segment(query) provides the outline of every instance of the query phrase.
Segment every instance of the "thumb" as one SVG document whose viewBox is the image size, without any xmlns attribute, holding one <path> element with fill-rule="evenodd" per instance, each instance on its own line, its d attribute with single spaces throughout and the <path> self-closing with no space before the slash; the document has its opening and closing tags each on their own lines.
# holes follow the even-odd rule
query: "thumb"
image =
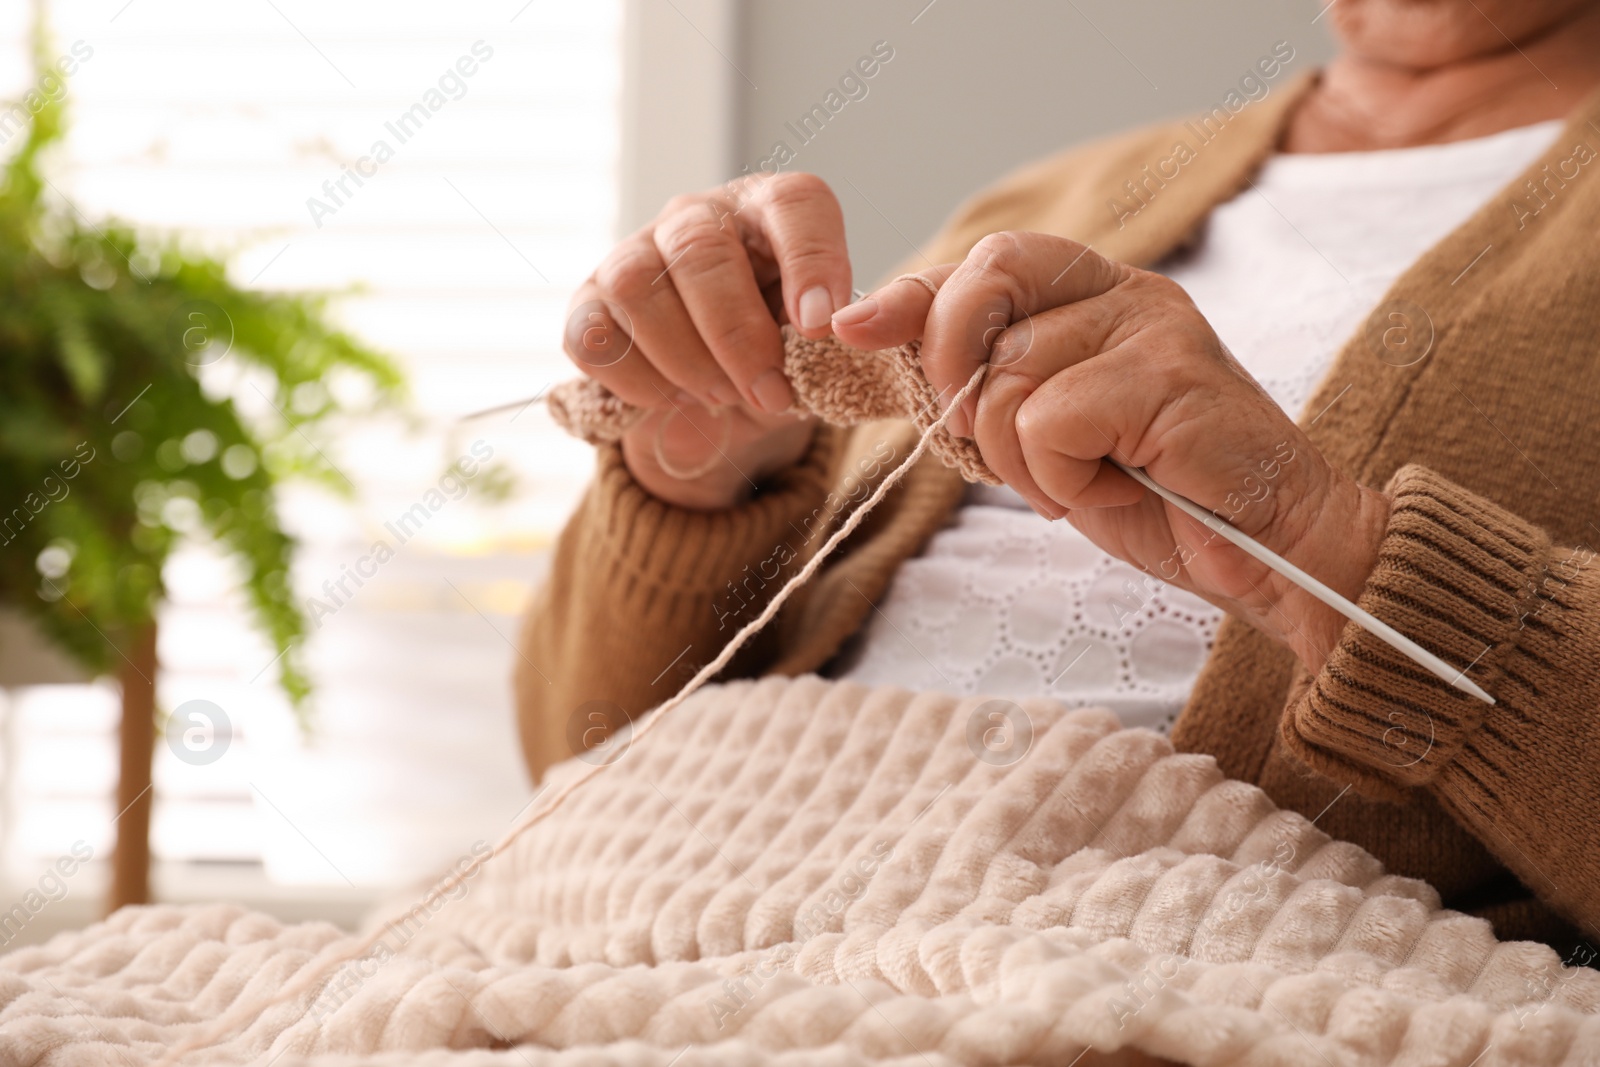
<svg viewBox="0 0 1600 1067">
<path fill-rule="evenodd" d="M 856 348 L 872 350 L 894 347 L 922 337 L 926 320 L 940 286 L 956 268 L 958 264 L 946 264 L 917 273 L 903 274 L 861 299 L 835 312 L 832 319 L 833 333 L 843 342 Z"/>
</svg>

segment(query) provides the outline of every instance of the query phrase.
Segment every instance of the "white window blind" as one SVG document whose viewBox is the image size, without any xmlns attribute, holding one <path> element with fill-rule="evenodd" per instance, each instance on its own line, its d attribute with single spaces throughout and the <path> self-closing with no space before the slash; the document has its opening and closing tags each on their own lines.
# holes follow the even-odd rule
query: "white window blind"
<svg viewBox="0 0 1600 1067">
<path fill-rule="evenodd" d="M 306 648 L 317 685 L 315 737 L 302 739 L 273 683 L 272 651 L 252 632 L 227 565 L 205 549 L 184 550 L 168 567 L 172 602 L 161 618 L 161 704 L 207 699 L 225 710 L 233 729 L 229 751 L 209 766 L 182 764 L 159 741 L 153 843 L 158 861 L 263 868 L 267 881 L 364 887 L 418 876 L 498 834 L 528 796 L 513 729 L 509 684 L 517 620 L 547 545 L 588 477 L 589 450 L 556 431 L 539 405 L 457 425 L 460 414 L 533 395 L 572 372 L 559 347 L 566 297 L 611 245 L 616 211 L 621 49 L 621 0 L 458 0 L 454 3 L 280 0 L 81 0 L 48 4 L 56 53 L 93 49 L 66 81 L 71 133 L 50 174 L 60 194 L 89 219 L 113 215 L 228 257 L 237 283 L 279 291 L 350 289 L 333 307 L 336 320 L 404 365 L 426 426 L 372 425 L 341 438 L 328 456 L 359 490 L 353 505 L 307 489 L 284 500 L 285 517 L 304 545 L 295 580 L 306 604 L 381 538 L 396 555 L 319 622 Z M 6 868 L 20 880 L 82 838 L 102 857 L 111 847 L 114 699 L 101 685 L 13 691 L 6 713 Z M 476 488 L 407 526 L 400 546 L 389 527 L 435 487 L 448 462 L 475 449 L 508 466 L 518 485 L 511 501 L 490 507 Z M 0 7 L 0 96 L 17 97 L 28 88 L 29 5 Z M 247 413 L 269 414 L 224 362 L 211 370 Z"/>
</svg>

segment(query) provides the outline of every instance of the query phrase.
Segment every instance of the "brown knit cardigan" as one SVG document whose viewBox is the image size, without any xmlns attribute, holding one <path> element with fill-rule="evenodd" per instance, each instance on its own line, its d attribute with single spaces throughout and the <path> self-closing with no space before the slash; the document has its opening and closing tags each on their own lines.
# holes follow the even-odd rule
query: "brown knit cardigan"
<svg viewBox="0 0 1600 1067">
<path fill-rule="evenodd" d="M 1391 871 L 1430 880 L 1449 906 L 1490 918 L 1500 936 L 1572 944 L 1579 931 L 1600 938 L 1600 564 L 1588 546 L 1600 544 L 1600 156 L 1600 93 L 1581 106 L 1546 155 L 1403 273 L 1321 382 L 1299 422 L 1332 463 L 1394 497 L 1394 513 L 1361 605 L 1468 672 L 1499 701 L 1492 708 L 1463 695 L 1350 625 L 1321 673 L 1311 678 L 1286 647 L 1229 618 L 1171 735 L 1179 749 L 1213 754 L 1226 774 L 1260 785 L 1275 801 L 1374 853 Z M 556 545 L 551 574 L 528 612 L 515 678 L 522 745 L 533 774 L 582 747 L 592 712 L 618 707 L 636 717 L 668 696 L 724 643 L 915 441 L 908 423 L 877 423 L 847 431 L 823 428 L 806 458 L 735 509 L 709 514 L 660 503 L 631 480 L 615 448 L 600 449 L 596 479 Z M 1204 144 L 1190 124 L 1163 124 L 1069 151 L 1022 169 L 967 203 L 909 267 L 958 260 L 981 236 L 1004 229 L 1048 232 L 1086 242 L 1105 256 L 1148 267 L 1192 239 L 1214 207 L 1246 189 L 1313 77 L 1308 75 L 1235 115 Z M 902 561 L 918 553 L 962 500 L 963 482 L 928 456 L 730 669 L 729 676 L 819 671 L 861 626 Z M 1178 143 L 1191 157 L 1173 173 Z"/>
</svg>

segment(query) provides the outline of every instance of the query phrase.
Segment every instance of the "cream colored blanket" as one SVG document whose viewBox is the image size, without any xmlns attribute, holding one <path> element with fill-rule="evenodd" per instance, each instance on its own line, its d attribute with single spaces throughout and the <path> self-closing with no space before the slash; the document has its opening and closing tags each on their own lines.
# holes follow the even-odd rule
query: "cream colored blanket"
<svg viewBox="0 0 1600 1067">
<path fill-rule="evenodd" d="M 1224 779 L 1209 758 L 1175 754 L 1165 740 L 1096 711 L 1068 711 L 1047 700 L 1011 705 L 809 679 L 716 686 L 697 695 L 542 824 L 449 895 L 409 900 L 382 941 L 357 961 L 330 965 L 353 941 L 326 923 L 291 926 L 230 906 L 128 908 L 93 928 L 0 958 L 0 1063 L 145 1066 L 212 1030 L 210 1046 L 181 1055 L 192 1063 L 504 1065 L 1062 1064 L 1116 1061 L 1133 1050 L 1192 1064 L 1477 1065 L 1600 1063 L 1600 972 L 1568 968 L 1544 945 L 1497 942 L 1484 922 L 1443 910 L 1427 884 L 1385 874 L 1373 858 L 1275 806 L 1255 787 Z M 265 1006 L 289 980 L 317 978 L 288 1002 Z"/>
</svg>

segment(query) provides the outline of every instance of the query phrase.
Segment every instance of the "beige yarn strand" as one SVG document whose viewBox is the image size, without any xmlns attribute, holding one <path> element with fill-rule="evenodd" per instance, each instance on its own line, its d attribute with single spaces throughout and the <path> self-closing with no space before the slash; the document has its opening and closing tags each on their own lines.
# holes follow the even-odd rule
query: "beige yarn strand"
<svg viewBox="0 0 1600 1067">
<path fill-rule="evenodd" d="M 667 716 L 725 668 L 743 645 L 773 619 L 790 596 L 816 573 L 835 549 L 854 531 L 927 452 L 937 431 L 941 431 L 955 410 L 979 387 L 988 366 L 981 364 L 943 412 L 926 428 L 909 454 L 827 540 L 813 557 L 776 593 L 761 612 L 734 635 L 718 655 L 699 670 L 678 692 L 657 707 L 630 737 L 629 745 L 637 744 Z M 228 1011 L 202 1035 L 174 1047 L 155 1067 L 167 1067 L 188 1053 L 211 1047 L 242 1021 L 247 1022 L 269 1008 L 294 999 L 339 965 L 358 960 L 393 929 L 392 921 L 355 945 L 318 964 L 314 959 L 299 975 L 262 1004 L 238 1006 Z M 592 764 L 588 771 L 569 781 L 502 836 L 484 858 L 444 878 L 423 899 L 428 902 L 450 892 L 511 846 L 522 834 L 557 811 L 572 794 L 616 761 Z"/>
</svg>

